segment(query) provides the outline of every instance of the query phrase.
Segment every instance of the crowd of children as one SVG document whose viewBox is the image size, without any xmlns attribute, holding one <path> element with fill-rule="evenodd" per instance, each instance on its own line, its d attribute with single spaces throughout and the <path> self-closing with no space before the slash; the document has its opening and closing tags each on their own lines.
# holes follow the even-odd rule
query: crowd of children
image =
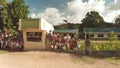
<svg viewBox="0 0 120 68">
<path fill-rule="evenodd" d="M 63 35 L 63 36 L 58 35 L 60 34 L 52 33 L 54 34 L 50 33 L 47 35 L 47 36 L 49 40 L 49 44 L 50 48 L 57 49 L 61 49 L 72 50 L 76 49 L 79 50 L 80 48 L 80 39 L 78 38 L 74 38 L 76 37 L 72 36 L 69 34 L 68 33 Z"/>
<path fill-rule="evenodd" d="M 67 33 L 63 35 L 55 34 L 57 33 L 51 33 L 51 32 L 47 34 L 47 38 L 49 42 L 48 47 L 52 48 L 53 49 L 59 49 L 72 50 L 77 49 L 79 51 L 81 44 L 80 43 L 80 39 L 70 35 L 70 34 Z M 2 32 L 4 33 L 0 33 L 0 49 L 9 50 L 18 51 L 23 50 L 24 47 L 23 40 L 19 38 L 15 38 L 9 35 L 6 34 L 8 33 Z"/>
<path fill-rule="evenodd" d="M 7 35 L 3 33 L 1 33 L 0 36 L 0 49 L 7 50 L 19 51 L 23 50 L 24 44 L 23 46 L 23 41 L 21 39 L 15 38 L 9 35 Z"/>
</svg>

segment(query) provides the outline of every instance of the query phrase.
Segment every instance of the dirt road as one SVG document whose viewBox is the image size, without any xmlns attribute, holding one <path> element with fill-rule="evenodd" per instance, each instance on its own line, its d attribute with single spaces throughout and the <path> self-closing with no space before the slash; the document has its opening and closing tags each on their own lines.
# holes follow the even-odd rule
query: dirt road
<svg viewBox="0 0 120 68">
<path fill-rule="evenodd" d="M 15 52 L 3 54 L 0 55 L 0 68 L 120 68 L 120 64 L 114 64 L 103 59 L 97 59 L 85 57 L 86 56 L 82 57 L 83 56 L 79 57 L 75 56 L 71 54 L 63 53 L 50 52 L 40 51 L 31 51 L 27 52 Z"/>
</svg>

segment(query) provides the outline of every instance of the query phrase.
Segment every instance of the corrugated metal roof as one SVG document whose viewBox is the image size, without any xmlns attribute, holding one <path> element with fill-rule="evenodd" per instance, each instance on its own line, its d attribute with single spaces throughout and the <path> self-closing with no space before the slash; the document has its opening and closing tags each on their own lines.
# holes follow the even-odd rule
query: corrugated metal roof
<svg viewBox="0 0 120 68">
<path fill-rule="evenodd" d="M 85 33 L 92 32 L 112 32 L 110 31 L 116 32 L 120 32 L 120 28 L 84 28 L 83 32 Z"/>
<path fill-rule="evenodd" d="M 22 20 L 21 24 L 22 22 L 21 27 L 24 28 L 39 28 L 39 19 L 22 19 Z"/>
<path fill-rule="evenodd" d="M 78 29 L 65 29 L 63 30 L 54 30 L 54 32 L 63 33 L 75 33 L 79 31 Z"/>
</svg>

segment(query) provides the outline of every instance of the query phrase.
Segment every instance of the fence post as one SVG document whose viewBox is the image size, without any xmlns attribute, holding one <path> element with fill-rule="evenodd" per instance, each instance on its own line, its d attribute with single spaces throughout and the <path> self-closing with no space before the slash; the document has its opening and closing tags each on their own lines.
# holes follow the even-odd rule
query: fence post
<svg viewBox="0 0 120 68">
<path fill-rule="evenodd" d="M 85 45 L 85 50 L 84 54 L 86 55 L 90 55 L 90 39 L 88 34 L 86 34 Z"/>
</svg>

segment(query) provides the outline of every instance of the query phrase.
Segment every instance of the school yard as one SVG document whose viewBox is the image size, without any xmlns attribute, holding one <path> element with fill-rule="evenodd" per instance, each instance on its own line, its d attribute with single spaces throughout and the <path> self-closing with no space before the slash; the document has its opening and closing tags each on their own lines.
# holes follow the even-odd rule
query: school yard
<svg viewBox="0 0 120 68">
<path fill-rule="evenodd" d="M 120 68 L 120 64 L 119 60 L 117 63 L 117 61 L 113 61 L 101 58 L 96 58 L 80 55 L 82 56 L 78 55 L 80 56 L 73 54 L 61 52 L 57 52 L 45 51 L 29 51 L 27 52 L 12 52 L 4 53 L 3 51 L 1 55 L 0 53 L 0 68 Z"/>
</svg>

